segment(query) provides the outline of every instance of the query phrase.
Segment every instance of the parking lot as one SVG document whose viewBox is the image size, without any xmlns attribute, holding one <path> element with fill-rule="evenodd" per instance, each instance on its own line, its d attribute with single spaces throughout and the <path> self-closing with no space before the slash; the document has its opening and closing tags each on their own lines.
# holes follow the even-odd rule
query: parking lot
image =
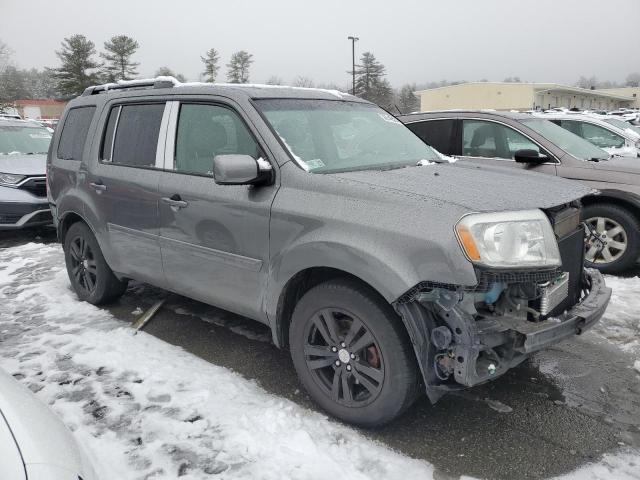
<svg viewBox="0 0 640 480">
<path fill-rule="evenodd" d="M 423 398 L 398 420 L 379 430 L 357 430 L 359 435 L 428 465 L 436 479 L 452 479 L 464 476 L 501 479 L 557 477 L 581 468 L 587 468 L 584 478 L 607 478 L 607 472 L 616 472 L 615 478 L 637 478 L 638 468 L 626 453 L 640 446 L 640 373 L 632 367 L 638 361 L 640 325 L 636 316 L 638 299 L 632 292 L 640 287 L 640 281 L 632 271 L 627 279 L 608 277 L 608 283 L 615 289 L 612 303 L 600 326 L 575 340 L 541 352 L 494 383 L 443 398 L 435 407 Z M 107 308 L 119 325 L 125 326 L 160 297 L 168 300 L 144 331 L 149 334 L 187 351 L 186 362 L 199 370 L 201 359 L 234 372 L 255 383 L 277 399 L 288 399 L 304 409 L 317 410 L 309 398 L 302 392 L 287 352 L 273 347 L 267 328 L 243 318 L 145 285 L 132 284 L 124 298 Z M 38 333 L 50 327 L 46 304 L 35 310 L 28 308 L 9 317 L 5 308 L 0 324 L 0 338 L 5 346 L 0 363 L 11 373 L 22 379 L 64 417 L 72 406 L 86 412 L 79 423 L 102 422 L 100 437 L 135 437 L 136 416 L 126 426 L 112 418 L 118 411 L 103 399 L 107 390 L 128 391 L 122 375 L 111 384 L 102 380 L 101 389 L 86 389 L 71 401 L 65 379 L 41 368 L 50 352 L 45 348 L 53 340 L 43 341 Z M 26 244 L 34 269 L 15 275 L 9 291 L 21 291 L 21 285 L 43 281 L 52 270 L 62 270 L 53 232 L 45 231 L 1 235 L 2 271 L 13 258 L 12 251 L 23 252 Z M 189 450 L 188 436 L 182 439 L 180 454 L 167 449 L 168 467 L 196 474 L 207 469 Z M 125 456 L 144 479 L 153 471 L 130 444 Z M 71 308 L 62 324 L 65 336 L 81 335 Z M 107 328 L 89 318 L 83 325 L 84 333 Z M 361 470 L 371 475 L 378 467 L 370 465 Z M 391 478 L 388 471 L 381 469 L 381 478 Z M 323 416 L 319 422 L 338 425 Z M 595 461 L 599 469 L 584 467 Z M 73 368 L 60 369 L 73 376 Z M 44 252 L 42 262 L 38 257 L 39 248 Z M 70 353 L 67 359 L 73 362 L 76 354 Z M 134 373 L 137 365 L 126 365 Z M 222 406 L 210 404 L 212 411 Z M 163 462 L 153 461 L 154 469 Z M 254 420 L 247 410 L 249 424 Z M 152 431 L 162 427 L 146 426 Z M 6 308 L 16 308 L 10 301 Z"/>
</svg>

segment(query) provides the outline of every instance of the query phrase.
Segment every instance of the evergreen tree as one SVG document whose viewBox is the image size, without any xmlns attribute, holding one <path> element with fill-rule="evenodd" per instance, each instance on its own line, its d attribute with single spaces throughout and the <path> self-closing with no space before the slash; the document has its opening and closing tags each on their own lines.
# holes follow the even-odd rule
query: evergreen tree
<svg viewBox="0 0 640 480">
<path fill-rule="evenodd" d="M 7 44 L 0 40 L 0 74 L 7 67 L 11 64 L 11 55 L 12 51 Z"/>
<path fill-rule="evenodd" d="M 205 66 L 205 70 L 203 73 L 206 78 L 206 82 L 214 83 L 216 79 L 219 69 L 218 63 L 219 59 L 218 51 L 212 48 L 207 51 L 204 57 L 200 57 Z"/>
<path fill-rule="evenodd" d="M 180 82 L 186 82 L 186 80 L 185 76 L 179 73 L 176 73 L 168 67 L 167 66 L 163 66 L 158 69 L 155 73 L 155 77 L 162 76 L 170 76 L 175 78 L 176 79 Z"/>
<path fill-rule="evenodd" d="M 131 80 L 138 74 L 136 67 L 140 64 L 131 60 L 132 55 L 136 52 L 139 47 L 138 42 L 132 38 L 125 35 L 112 36 L 110 40 L 104 43 L 105 52 L 99 54 L 105 61 L 103 69 L 103 73 L 107 81 L 112 82 L 119 80 Z"/>
<path fill-rule="evenodd" d="M 28 92 L 25 86 L 23 73 L 13 66 L 7 66 L 0 74 L 0 111 L 5 109 L 13 104 L 15 100 L 28 97 Z"/>
<path fill-rule="evenodd" d="M 77 96 L 87 87 L 99 83 L 99 76 L 96 69 L 101 65 L 91 58 L 96 53 L 94 43 L 82 35 L 77 34 L 70 37 L 65 38 L 62 44 L 62 49 L 55 52 L 61 62 L 61 66 L 58 68 L 50 69 L 51 75 L 57 82 L 57 88 L 61 95 L 68 97 Z"/>
<path fill-rule="evenodd" d="M 249 69 L 253 61 L 252 59 L 253 55 L 245 51 L 239 51 L 232 54 L 230 61 L 227 65 L 228 69 L 227 76 L 227 81 L 230 83 L 248 83 L 249 79 Z"/>
<path fill-rule="evenodd" d="M 355 94 L 360 97 L 377 104 L 385 108 L 390 108 L 393 103 L 393 92 L 389 83 L 384 77 L 387 74 L 384 65 L 377 61 L 371 52 L 364 52 L 359 63 L 361 64 L 356 66 L 356 75 Z"/>
<path fill-rule="evenodd" d="M 400 90 L 398 94 L 398 107 L 402 113 L 409 113 L 414 112 L 419 110 L 419 103 L 418 99 L 413 92 L 417 90 L 415 84 L 411 85 L 408 84 L 403 86 Z"/>
</svg>

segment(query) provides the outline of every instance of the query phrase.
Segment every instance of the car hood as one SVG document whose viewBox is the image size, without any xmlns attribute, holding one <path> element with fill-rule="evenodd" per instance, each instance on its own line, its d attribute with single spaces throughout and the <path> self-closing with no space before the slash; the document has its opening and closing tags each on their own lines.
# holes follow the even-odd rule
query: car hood
<svg viewBox="0 0 640 480">
<path fill-rule="evenodd" d="M 27 175 L 29 176 L 40 175 L 44 176 L 46 171 L 46 160 L 47 156 L 44 154 L 38 154 L 26 155 L 17 154 L 13 155 L 0 155 L 0 172 L 21 175 Z"/>
<path fill-rule="evenodd" d="M 548 208 L 571 202 L 591 193 L 593 190 L 579 183 L 557 177 L 515 169 L 479 165 L 469 162 L 459 161 L 455 163 L 443 163 L 381 171 L 370 170 L 335 174 L 339 179 L 368 185 L 376 189 L 401 196 L 414 195 L 431 199 L 435 202 L 456 205 L 470 211 L 483 212 Z"/>
<path fill-rule="evenodd" d="M 634 175 L 640 175 L 640 157 L 615 157 L 615 156 L 608 160 L 599 162 L 592 162 L 592 167 L 597 170 L 605 172 L 615 172 Z M 640 176 L 636 181 L 640 183 Z M 620 183 L 627 183 L 629 182 L 623 181 Z"/>
<path fill-rule="evenodd" d="M 56 416 L 27 389 L 5 372 L 0 369 L 0 411 L 11 431 L 19 449 L 28 472 L 32 465 L 35 470 L 47 468 L 47 471 L 63 471 L 74 472 L 76 476 L 80 474 L 86 480 L 95 478 L 95 473 L 70 432 Z"/>
</svg>

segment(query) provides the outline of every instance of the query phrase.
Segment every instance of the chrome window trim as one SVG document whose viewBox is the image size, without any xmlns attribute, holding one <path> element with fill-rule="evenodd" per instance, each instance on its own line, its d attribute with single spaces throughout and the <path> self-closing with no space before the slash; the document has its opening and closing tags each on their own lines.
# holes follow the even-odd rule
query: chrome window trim
<svg viewBox="0 0 640 480">
<path fill-rule="evenodd" d="M 164 151 L 164 164 L 163 169 L 169 171 L 175 171 L 175 144 L 177 132 L 178 118 L 179 116 L 181 101 L 170 101 L 166 103 L 171 105 L 169 115 L 167 121 Z"/>
</svg>

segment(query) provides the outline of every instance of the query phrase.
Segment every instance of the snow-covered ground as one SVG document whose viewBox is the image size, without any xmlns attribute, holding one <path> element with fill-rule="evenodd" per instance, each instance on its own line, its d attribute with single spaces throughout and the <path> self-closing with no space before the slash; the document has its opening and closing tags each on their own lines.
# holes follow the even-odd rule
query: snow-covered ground
<svg viewBox="0 0 640 480">
<path fill-rule="evenodd" d="M 253 382 L 144 333 L 136 334 L 106 311 L 77 301 L 69 286 L 60 246 L 33 243 L 0 251 L 0 366 L 26 384 L 38 397 L 53 408 L 91 453 L 103 479 L 201 479 L 217 473 L 223 479 L 323 479 L 327 478 L 372 479 L 433 479 L 433 468 L 430 464 L 403 456 L 322 415 L 265 392 Z M 609 279 L 617 290 L 604 326 L 597 333 L 631 351 L 638 345 L 626 340 L 632 336 L 637 339 L 640 280 Z M 563 477 L 570 480 L 640 479 L 640 456 L 630 451 L 605 456 L 600 462 Z"/>
</svg>

